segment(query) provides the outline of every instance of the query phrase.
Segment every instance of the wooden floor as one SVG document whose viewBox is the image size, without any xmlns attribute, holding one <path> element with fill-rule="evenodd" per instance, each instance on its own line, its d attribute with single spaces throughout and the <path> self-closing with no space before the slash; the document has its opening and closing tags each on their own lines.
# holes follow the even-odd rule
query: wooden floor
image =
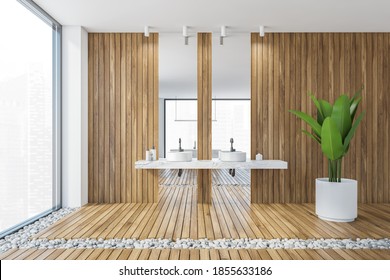
<svg viewBox="0 0 390 280">
<path fill-rule="evenodd" d="M 213 186 L 213 200 L 211 205 L 196 204 L 196 187 L 181 187 L 160 187 L 160 202 L 155 204 L 108 204 L 88 205 L 73 213 L 33 237 L 50 239 L 63 238 L 67 239 L 82 238 L 136 238 L 140 239 L 155 238 L 169 238 L 175 240 L 179 238 L 207 239 L 232 238 L 264 238 L 268 239 L 279 238 L 381 238 L 390 237 L 390 204 L 363 204 L 359 206 L 359 218 L 353 223 L 339 223 L 322 221 L 315 216 L 313 204 L 249 204 L 249 197 L 250 188 L 242 186 Z"/>
<path fill-rule="evenodd" d="M 5 254 L 0 255 L 0 259 L 11 260 L 363 260 L 390 260 L 390 250 L 343 250 L 339 249 L 333 250 L 312 250 L 292 249 L 288 250 L 276 249 L 260 249 L 256 250 L 250 249 L 225 249 L 221 250 L 211 249 L 146 249 L 20 249 L 8 250 Z"/>
<path fill-rule="evenodd" d="M 183 174 L 178 178 L 178 170 L 172 169 L 165 169 L 159 171 L 159 186 L 197 186 L 197 176 L 198 170 L 187 169 L 183 170 Z M 212 170 L 212 186 L 233 185 L 250 185 L 250 170 L 244 169 L 236 169 L 234 178 L 229 174 L 228 170 L 220 169 L 222 170 Z"/>
</svg>

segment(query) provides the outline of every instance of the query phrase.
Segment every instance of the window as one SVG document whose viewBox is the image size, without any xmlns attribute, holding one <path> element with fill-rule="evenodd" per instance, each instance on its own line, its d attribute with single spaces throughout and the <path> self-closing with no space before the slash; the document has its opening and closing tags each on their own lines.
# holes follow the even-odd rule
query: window
<svg viewBox="0 0 390 280">
<path fill-rule="evenodd" d="M 60 207 L 60 173 L 59 168 L 60 156 L 60 98 L 60 44 L 61 26 L 31 1 L 0 1 L 0 32 L 2 39 L 0 46 L 0 236 L 7 234 L 40 217 Z"/>
<path fill-rule="evenodd" d="M 225 100 L 216 100 L 214 107 L 216 112 L 214 120 L 212 123 L 212 150 L 230 150 L 230 138 L 234 138 L 234 148 L 237 151 L 241 151 L 246 152 L 248 159 L 250 155 L 250 100 L 242 100 L 244 99 L 232 100 L 227 99 Z"/>
<path fill-rule="evenodd" d="M 181 138 L 181 145 L 183 149 L 192 149 L 197 146 L 197 100 L 185 100 L 165 100 L 165 152 L 169 152 L 171 150 L 178 149 L 179 145 L 179 138 Z"/>
<path fill-rule="evenodd" d="M 212 102 L 212 140 L 213 158 L 218 157 L 218 150 L 230 150 L 230 138 L 234 138 L 234 148 L 238 151 L 242 151 L 247 153 L 247 157 L 250 157 L 250 99 L 214 99 Z M 181 138 L 183 149 L 191 149 L 195 146 L 197 147 L 197 119 L 197 100 L 192 99 L 188 100 L 183 99 L 173 100 L 165 99 L 165 151 L 167 152 L 171 150 L 178 149 L 178 139 Z"/>
</svg>

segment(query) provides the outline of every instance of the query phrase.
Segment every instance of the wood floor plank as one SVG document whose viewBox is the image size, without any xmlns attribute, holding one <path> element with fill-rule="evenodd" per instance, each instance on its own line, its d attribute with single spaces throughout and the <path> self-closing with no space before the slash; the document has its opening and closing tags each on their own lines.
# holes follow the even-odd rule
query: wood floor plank
<svg viewBox="0 0 390 280">
<path fill-rule="evenodd" d="M 198 249 L 194 249 L 190 250 L 190 260 L 200 260 L 200 250 Z"/>
<path fill-rule="evenodd" d="M 291 249 L 287 249 L 289 250 L 284 250 L 292 259 L 293 260 L 300 260 L 304 259 L 295 251 L 297 250 Z"/>
<path fill-rule="evenodd" d="M 77 258 L 83 251 L 82 249 L 75 249 L 70 255 L 65 258 L 65 260 L 76 260 Z"/>
<path fill-rule="evenodd" d="M 190 260 L 190 250 L 180 250 L 180 260 Z"/>
<path fill-rule="evenodd" d="M 115 235 L 126 222 L 129 216 L 132 212 L 135 207 L 139 207 L 139 205 L 135 204 L 127 204 L 117 216 L 108 226 L 106 226 L 104 230 L 100 232 L 96 232 L 91 235 L 91 238 L 95 238 L 96 239 L 101 238 L 105 239 Z"/>
<path fill-rule="evenodd" d="M 63 251 L 62 254 L 60 254 L 57 258 L 57 260 L 64 260 L 73 253 L 76 249 L 67 249 Z"/>
<path fill-rule="evenodd" d="M 139 237 L 140 239 L 144 239 L 149 238 L 151 229 L 153 228 L 159 216 L 164 210 L 163 210 L 165 206 L 164 206 L 167 200 L 167 199 L 174 190 L 175 189 L 171 188 L 162 187 L 161 186 L 159 196 L 160 194 L 160 200 L 157 206 L 152 213 L 147 225 L 144 228 L 141 233 Z"/>
<path fill-rule="evenodd" d="M 390 251 L 382 249 L 349 249 L 351 250 L 343 249 L 21 249 L 12 251 L 6 259 L 54 260 L 132 260 L 220 260 L 310 260 L 390 260 Z"/>
<path fill-rule="evenodd" d="M 107 260 L 112 252 L 114 250 L 112 249 L 103 249 L 105 250 L 101 250 L 103 251 L 98 255 L 97 260 Z"/>
<path fill-rule="evenodd" d="M 149 260 L 158 260 L 162 250 L 160 249 L 153 249 L 155 250 L 151 250 L 151 253 L 149 257 Z"/>
<path fill-rule="evenodd" d="M 117 260 L 118 258 L 121 254 L 123 250 L 124 249 L 114 249 L 110 255 L 108 259 L 109 260 Z"/>
<path fill-rule="evenodd" d="M 231 258 L 228 250 L 224 249 L 220 249 L 219 252 L 221 261 L 222 260 L 231 260 Z"/>
<path fill-rule="evenodd" d="M 307 250 L 301 249 L 297 249 L 296 252 L 299 256 L 300 255 L 303 260 L 312 260 L 312 257 L 305 251 Z"/>
<path fill-rule="evenodd" d="M 130 254 L 131 254 L 133 249 L 124 249 L 118 257 L 118 260 L 125 260 L 129 259 Z"/>
<path fill-rule="evenodd" d="M 241 260 L 241 257 L 237 249 L 228 249 L 228 250 L 230 257 L 231 260 Z"/>
<path fill-rule="evenodd" d="M 50 239 L 73 238 L 133 238 L 142 239 L 153 238 L 184 239 L 188 238 L 197 239 L 204 238 L 213 239 L 263 238 L 267 239 L 282 238 L 335 238 L 339 239 L 350 238 L 387 238 L 390 230 L 390 204 L 359 204 L 359 218 L 353 223 L 337 223 L 320 220 L 314 213 L 314 204 L 251 204 L 249 200 L 250 191 L 249 186 L 238 186 L 222 185 L 213 187 L 212 204 L 197 204 L 197 186 L 178 186 L 160 187 L 159 191 L 160 199 L 159 203 L 145 203 L 97 204 L 84 206 L 70 216 L 58 221 L 40 233 L 34 236 Z"/>
<path fill-rule="evenodd" d="M 170 256 L 170 258 L 168 259 L 173 260 L 179 260 L 180 258 L 180 250 L 176 249 L 171 249 Z"/>
<path fill-rule="evenodd" d="M 139 257 L 142 251 L 141 249 L 133 249 L 130 255 L 129 256 L 128 260 L 138 260 Z"/>
<path fill-rule="evenodd" d="M 157 235 L 162 222 L 163 221 L 167 211 L 168 211 L 171 201 L 172 203 L 172 199 L 176 194 L 177 196 L 178 188 L 173 188 L 168 198 L 165 200 L 160 212 L 158 213 L 157 214 L 156 219 L 154 223 L 151 228 L 150 232 L 148 234 L 148 238 L 156 238 Z"/>
<path fill-rule="evenodd" d="M 215 249 L 210 249 L 210 259 L 213 260 L 220 260 L 220 258 L 219 251 Z"/>
<path fill-rule="evenodd" d="M 86 260 L 94 251 L 94 249 L 83 249 L 83 252 L 75 259 L 78 260 Z"/>
<path fill-rule="evenodd" d="M 256 250 L 262 260 L 272 260 L 272 258 L 268 252 L 267 250 L 263 249 L 260 249 Z"/>
<path fill-rule="evenodd" d="M 117 204 L 110 205 L 110 207 L 103 212 L 97 217 L 94 220 L 90 227 L 84 227 L 84 229 L 78 232 L 71 238 L 79 238 L 83 236 L 92 236 L 97 230 L 97 232 L 101 232 L 103 228 L 109 225 L 112 221 L 112 217 L 117 215 L 116 214 L 120 211 L 122 205 L 124 204 Z"/>
<path fill-rule="evenodd" d="M 162 249 L 161 254 L 160 252 L 159 260 L 169 260 L 171 250 L 169 249 Z"/>
<path fill-rule="evenodd" d="M 66 249 L 55 249 L 52 253 L 45 258 L 45 260 L 57 260 L 60 255 L 66 251 Z"/>
<path fill-rule="evenodd" d="M 191 218 L 192 212 L 191 214 L 192 208 L 192 204 L 195 199 L 193 196 L 194 193 L 193 188 L 194 187 L 188 187 L 187 196 L 186 206 L 186 210 L 184 214 L 184 218 L 181 235 L 181 238 L 185 239 L 190 237 L 190 232 Z M 180 239 L 180 235 L 176 235 L 175 237 Z M 178 234 L 179 234 L 179 232 L 175 232 Z"/>
<path fill-rule="evenodd" d="M 44 260 L 51 254 L 56 250 L 54 249 L 45 249 L 44 252 L 34 259 L 37 260 Z"/>
<path fill-rule="evenodd" d="M 144 249 L 139 256 L 138 260 L 149 260 L 149 257 L 152 251 L 151 249 Z"/>
<path fill-rule="evenodd" d="M 27 250 L 23 252 L 23 253 L 18 256 L 13 259 L 15 260 L 22 260 L 27 259 L 30 255 L 34 253 L 34 249 L 27 249 Z"/>
<path fill-rule="evenodd" d="M 12 248 L 14 249 L 9 249 L 9 250 L 5 252 L 0 255 L 0 260 L 3 259 L 5 259 L 9 256 L 19 250 L 16 248 Z"/>
<path fill-rule="evenodd" d="M 241 260 L 250 260 L 252 259 L 249 253 L 248 254 L 248 250 L 237 250 L 240 256 Z"/>
<path fill-rule="evenodd" d="M 234 198 L 231 197 L 229 192 L 221 188 L 218 188 L 220 194 L 223 200 L 228 203 L 224 204 L 227 205 L 229 210 L 231 214 L 231 216 L 234 221 L 234 223 L 238 229 L 239 234 L 241 239 L 242 238 L 256 238 L 256 236 L 252 230 L 250 226 L 247 226 L 248 224 L 245 219 L 241 212 L 234 202 Z"/>
<path fill-rule="evenodd" d="M 278 253 L 279 250 L 267 249 L 266 249 L 266 251 L 270 256 L 272 260 L 282 260 L 281 254 L 280 256 Z"/>
<path fill-rule="evenodd" d="M 210 260 L 210 251 L 206 249 L 201 249 L 200 252 L 200 260 Z"/>
</svg>

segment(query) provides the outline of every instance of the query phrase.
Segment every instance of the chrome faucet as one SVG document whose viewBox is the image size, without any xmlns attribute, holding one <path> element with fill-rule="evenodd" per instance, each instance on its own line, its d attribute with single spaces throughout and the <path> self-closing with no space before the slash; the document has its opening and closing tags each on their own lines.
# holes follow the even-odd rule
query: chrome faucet
<svg viewBox="0 0 390 280">
<path fill-rule="evenodd" d="M 183 148 L 182 150 L 181 143 L 181 138 L 179 138 L 179 152 L 183 152 L 184 150 Z"/>
<path fill-rule="evenodd" d="M 234 141 L 233 138 L 230 138 L 231 148 L 230 147 L 230 152 L 235 152 L 235 148 L 234 150 L 233 145 Z"/>
</svg>

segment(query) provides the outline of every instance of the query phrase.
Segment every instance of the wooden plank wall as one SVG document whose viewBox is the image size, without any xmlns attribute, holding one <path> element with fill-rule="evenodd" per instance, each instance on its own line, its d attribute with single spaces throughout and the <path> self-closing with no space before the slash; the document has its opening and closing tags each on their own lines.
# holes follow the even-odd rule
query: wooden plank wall
<svg viewBox="0 0 390 280">
<path fill-rule="evenodd" d="M 135 161 L 145 158 L 145 151 L 155 145 L 158 149 L 158 34 L 150 34 L 149 38 L 144 37 L 142 33 L 89 33 L 88 73 L 89 99 L 89 122 L 88 159 L 89 171 L 88 201 L 95 203 L 144 202 L 156 202 L 158 195 L 158 171 L 136 171 L 134 167 Z"/>
<path fill-rule="evenodd" d="M 263 154 L 265 159 L 282 159 L 288 161 L 289 167 L 288 171 L 251 171 L 253 203 L 294 203 L 313 202 L 315 197 L 315 178 L 327 176 L 327 164 L 319 146 L 301 133 L 301 129 L 308 126 L 287 111 L 291 109 L 301 110 L 314 114 L 315 108 L 308 96 L 308 91 L 312 91 L 318 98 L 328 99 L 332 102 L 342 93 L 352 94 L 364 84 L 363 97 L 359 111 L 366 110 L 366 115 L 352 142 L 350 150 L 343 163 L 343 177 L 358 179 L 359 201 L 365 203 L 390 203 L 389 143 L 390 55 L 390 33 L 305 33 L 287 34 L 267 33 L 262 39 L 257 32 L 251 34 L 251 91 L 252 105 L 251 110 L 252 126 L 251 130 L 252 140 L 251 145 L 252 159 L 258 151 Z"/>
<path fill-rule="evenodd" d="M 197 121 L 198 127 L 198 159 L 203 160 L 212 160 L 212 79 L 212 33 L 198 33 L 197 40 L 197 77 L 198 123 Z M 211 170 L 198 170 L 198 203 L 211 203 L 211 191 L 212 183 Z"/>
</svg>

